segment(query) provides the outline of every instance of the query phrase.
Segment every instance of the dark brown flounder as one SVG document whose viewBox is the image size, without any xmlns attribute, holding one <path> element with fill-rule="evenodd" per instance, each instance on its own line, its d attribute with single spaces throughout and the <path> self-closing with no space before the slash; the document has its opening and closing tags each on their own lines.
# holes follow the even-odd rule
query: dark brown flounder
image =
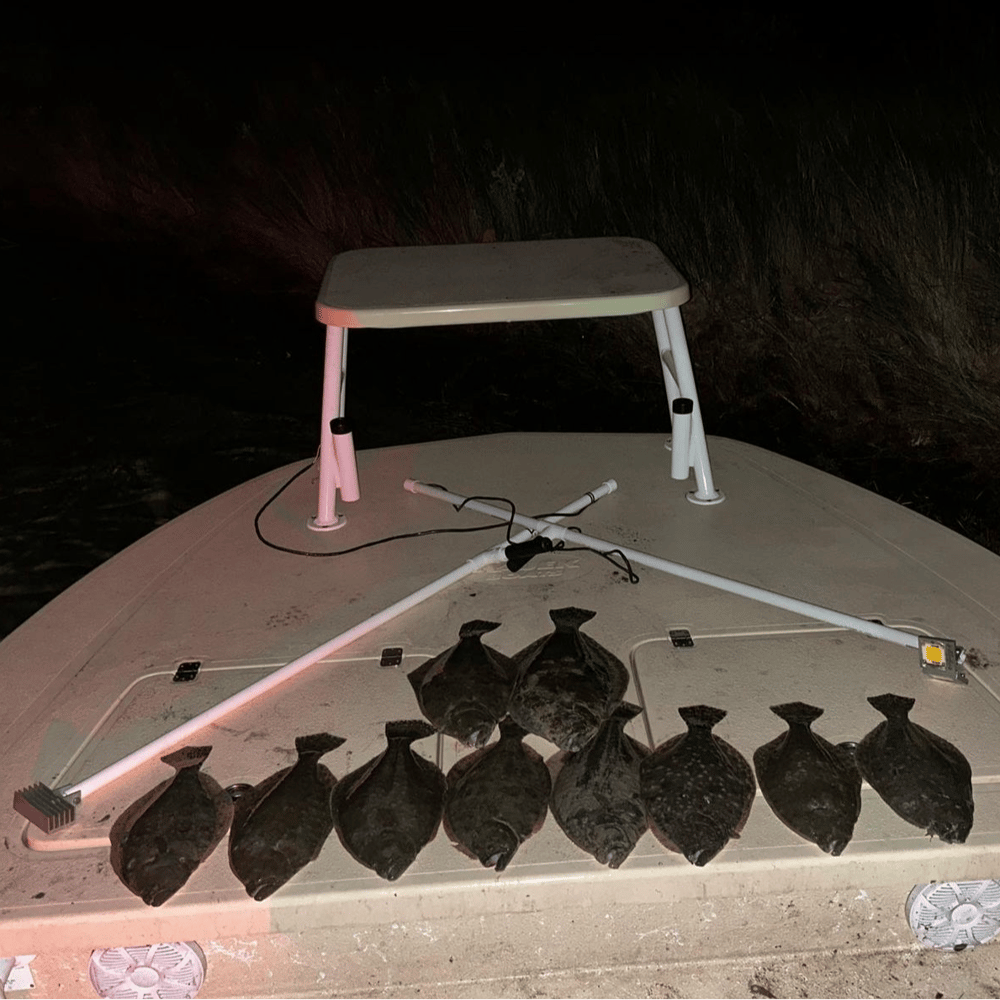
<svg viewBox="0 0 1000 1000">
<path fill-rule="evenodd" d="M 738 836 L 749 814 L 756 788 L 751 766 L 735 748 L 710 731 L 726 714 L 725 710 L 699 705 L 677 709 L 688 728 L 687 732 L 668 739 L 640 763 L 640 788 L 652 831 L 666 848 L 679 851 L 694 865 L 703 866 L 722 850 L 730 838 Z"/>
<path fill-rule="evenodd" d="M 556 630 L 531 644 L 514 657 L 518 672 L 509 710 L 511 717 L 528 731 L 549 740 L 565 751 L 579 751 L 592 739 L 624 695 L 628 685 L 628 673 L 623 663 L 595 640 L 579 631 L 580 626 L 595 616 L 596 612 L 574 608 L 565 608 L 549 611 Z"/>
<path fill-rule="evenodd" d="M 436 730 L 423 720 L 387 722 L 385 728 L 388 745 L 385 751 L 343 778 L 335 787 L 332 800 L 336 828 L 343 845 L 356 860 L 389 881 L 398 878 L 436 834 L 442 816 L 446 777 L 433 762 L 413 752 L 410 745 L 414 740 L 437 734 Z"/>
<path fill-rule="evenodd" d="M 569 839 L 601 863 L 615 870 L 624 862 L 648 827 L 646 812 L 640 792 L 640 763 L 651 752 L 624 732 L 624 725 L 642 711 L 638 705 L 623 703 L 601 727 L 593 740 L 578 753 L 560 753 L 556 759 L 559 768 L 553 787 L 551 806 L 554 817 Z"/>
<path fill-rule="evenodd" d="M 111 866 L 125 886 L 150 906 L 160 906 L 182 887 L 196 868 L 210 855 L 229 828 L 233 814 L 233 803 L 228 793 L 210 776 L 199 769 L 213 748 L 188 746 L 163 757 L 162 761 L 176 769 L 174 776 L 143 795 L 122 812 L 111 828 Z"/>
<path fill-rule="evenodd" d="M 298 759 L 295 765 L 281 770 L 267 778 L 237 800 L 229 840 L 229 860 L 231 869 L 244 885 L 248 894 L 258 901 L 267 898 L 306 865 L 317 858 L 334 825 L 330 797 L 337 780 L 319 760 L 322 755 L 342 745 L 345 739 L 325 733 L 297 737 L 295 743 Z"/>
<path fill-rule="evenodd" d="M 857 745 L 856 760 L 861 773 L 893 811 L 905 820 L 947 843 L 964 843 L 972 827 L 974 807 L 970 766 L 964 755 L 950 742 L 909 720 L 908 713 L 915 703 L 913 698 L 888 693 L 866 699 L 874 708 L 886 716 L 886 721 L 879 724 Z"/>
<path fill-rule="evenodd" d="M 527 731 L 508 718 L 500 722 L 500 738 L 498 742 L 459 759 L 448 772 L 444 812 L 445 831 L 460 850 L 498 872 L 505 870 L 521 843 L 540 829 L 546 816 L 551 786 L 549 770 L 540 754 L 522 741 Z"/>
<path fill-rule="evenodd" d="M 757 778 L 764 797 L 778 818 L 800 836 L 816 844 L 824 851 L 838 857 L 850 841 L 861 809 L 861 777 L 851 753 L 844 748 L 830 743 L 811 730 L 811 723 L 823 714 L 823 709 L 799 702 L 771 706 L 772 711 L 788 724 L 789 730 L 756 750 L 753 757 Z"/>
<path fill-rule="evenodd" d="M 506 715 L 516 670 L 513 660 L 482 643 L 481 636 L 499 627 L 499 623 L 474 620 L 461 625 L 459 642 L 415 669 L 408 676 L 424 716 L 441 732 L 454 737 L 469 746 L 484 747 L 488 742 L 498 722 Z"/>
</svg>

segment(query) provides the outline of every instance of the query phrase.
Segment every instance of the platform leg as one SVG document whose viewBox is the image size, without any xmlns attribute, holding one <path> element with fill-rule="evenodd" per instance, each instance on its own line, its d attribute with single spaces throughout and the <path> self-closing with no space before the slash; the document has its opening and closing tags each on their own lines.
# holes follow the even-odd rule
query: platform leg
<svg viewBox="0 0 1000 1000">
<path fill-rule="evenodd" d="M 695 382 L 679 307 L 672 307 L 665 310 L 655 310 L 652 314 L 669 407 L 672 413 L 674 401 L 678 398 L 690 399 L 693 406 L 690 423 L 689 462 L 695 476 L 697 489 L 688 495 L 688 499 L 697 504 L 714 504 L 722 501 L 724 496 L 714 485 Z M 667 361 L 672 358 L 673 371 Z"/>
<path fill-rule="evenodd" d="M 336 490 L 340 484 L 331 421 L 343 417 L 344 409 L 346 369 L 347 333 L 345 328 L 327 325 L 319 453 L 319 480 L 317 514 L 307 522 L 312 530 L 331 530 L 342 525 L 345 521 L 336 511 Z"/>
</svg>

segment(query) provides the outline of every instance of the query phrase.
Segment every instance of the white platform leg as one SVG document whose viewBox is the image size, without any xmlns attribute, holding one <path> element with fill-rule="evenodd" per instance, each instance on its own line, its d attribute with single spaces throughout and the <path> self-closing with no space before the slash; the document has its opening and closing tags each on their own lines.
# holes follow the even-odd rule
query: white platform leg
<svg viewBox="0 0 1000 1000">
<path fill-rule="evenodd" d="M 672 307 L 665 310 L 656 310 L 652 313 L 668 402 L 672 414 L 674 401 L 678 398 L 690 399 L 692 404 L 690 419 L 690 435 L 687 449 L 689 465 L 694 472 L 697 489 L 688 494 L 688 499 L 695 504 L 715 504 L 724 500 L 724 496 L 714 485 L 695 382 L 679 307 Z M 671 357 L 673 361 L 673 371 L 668 361 Z"/>
</svg>

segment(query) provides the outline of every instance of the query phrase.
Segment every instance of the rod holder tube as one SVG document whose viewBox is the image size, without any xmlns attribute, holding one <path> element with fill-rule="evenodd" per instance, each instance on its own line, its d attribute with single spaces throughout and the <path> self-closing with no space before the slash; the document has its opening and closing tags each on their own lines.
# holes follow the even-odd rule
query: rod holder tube
<svg viewBox="0 0 1000 1000">
<path fill-rule="evenodd" d="M 691 451 L 691 430 L 693 403 L 689 398 L 679 397 L 672 402 L 671 477 L 675 480 L 683 480 L 687 478 L 691 467 L 690 455 Z"/>
<path fill-rule="evenodd" d="M 340 496 L 346 502 L 357 502 L 360 498 L 360 488 L 352 433 L 347 422 L 342 416 L 331 421 L 331 429 L 338 475 Z"/>
</svg>

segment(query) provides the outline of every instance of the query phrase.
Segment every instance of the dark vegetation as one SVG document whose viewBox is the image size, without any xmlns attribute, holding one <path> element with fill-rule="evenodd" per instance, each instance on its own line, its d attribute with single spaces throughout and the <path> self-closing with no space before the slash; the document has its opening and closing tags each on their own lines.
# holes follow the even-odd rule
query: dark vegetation
<svg viewBox="0 0 1000 1000">
<path fill-rule="evenodd" d="M 24 50 L 3 54 L 5 88 L 0 100 L 0 260 L 6 281 L 3 340 L 4 419 L 0 427 L 0 635 L 85 571 L 165 519 L 239 481 L 314 451 L 323 337 L 311 304 L 330 255 L 358 247 L 630 234 L 655 241 L 688 279 L 694 295 L 684 312 L 708 432 L 745 440 L 816 465 L 918 510 L 1000 553 L 997 427 L 1000 417 L 1000 90 L 990 73 L 995 33 L 951 49 L 936 36 L 838 62 L 838 39 L 805 49 L 802 27 L 733 27 L 711 62 L 695 47 L 683 65 L 656 71 L 630 59 L 484 71 L 478 64 L 377 69 L 309 52 L 74 56 Z M 361 448 L 509 429 L 661 431 L 668 422 L 649 318 L 403 333 L 371 331 L 352 334 L 347 404 Z"/>
</svg>

